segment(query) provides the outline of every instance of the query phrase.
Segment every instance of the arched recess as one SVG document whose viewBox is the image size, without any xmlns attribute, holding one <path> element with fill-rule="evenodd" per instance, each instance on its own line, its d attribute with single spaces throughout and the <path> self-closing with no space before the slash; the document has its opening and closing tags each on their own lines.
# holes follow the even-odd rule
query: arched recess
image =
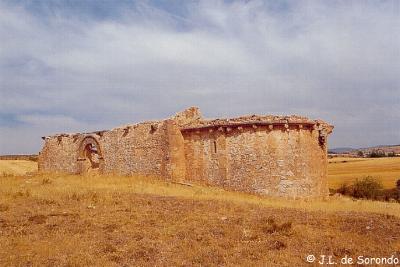
<svg viewBox="0 0 400 267">
<path fill-rule="evenodd" d="M 78 168 L 80 174 L 95 173 L 102 173 L 104 169 L 104 160 L 102 150 L 99 143 L 95 137 L 91 136 L 87 136 L 81 141 L 78 152 Z"/>
</svg>

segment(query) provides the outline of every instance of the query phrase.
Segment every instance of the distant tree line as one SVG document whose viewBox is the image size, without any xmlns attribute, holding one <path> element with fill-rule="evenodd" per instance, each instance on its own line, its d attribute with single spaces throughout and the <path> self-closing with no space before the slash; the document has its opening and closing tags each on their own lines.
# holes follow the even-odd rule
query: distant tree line
<svg viewBox="0 0 400 267">
<path fill-rule="evenodd" d="M 389 157 L 395 157 L 397 156 L 395 152 L 393 151 L 386 153 L 382 150 L 378 149 L 374 150 L 370 151 L 372 152 L 367 153 L 360 150 L 357 152 L 357 156 L 362 157 L 374 158 Z"/>
</svg>

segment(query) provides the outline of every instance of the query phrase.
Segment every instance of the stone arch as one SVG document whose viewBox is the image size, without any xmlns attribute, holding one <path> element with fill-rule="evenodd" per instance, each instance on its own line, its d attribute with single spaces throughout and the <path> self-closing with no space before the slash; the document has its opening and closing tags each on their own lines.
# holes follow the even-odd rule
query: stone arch
<svg viewBox="0 0 400 267">
<path fill-rule="evenodd" d="M 95 173 L 102 173 L 104 169 L 104 161 L 102 149 L 97 139 L 93 136 L 86 136 L 81 142 L 79 146 L 78 153 L 78 169 L 80 174 Z"/>
</svg>

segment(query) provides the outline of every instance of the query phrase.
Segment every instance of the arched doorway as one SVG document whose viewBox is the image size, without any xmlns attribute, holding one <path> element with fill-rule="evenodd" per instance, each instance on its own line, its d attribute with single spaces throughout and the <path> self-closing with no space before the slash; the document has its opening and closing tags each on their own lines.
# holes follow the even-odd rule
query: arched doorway
<svg viewBox="0 0 400 267">
<path fill-rule="evenodd" d="M 79 161 L 79 174 L 92 174 L 101 173 L 103 169 L 104 161 L 102 152 L 99 144 L 97 140 L 92 136 L 88 136 L 83 139 L 80 145 L 79 150 L 78 163 Z"/>
</svg>

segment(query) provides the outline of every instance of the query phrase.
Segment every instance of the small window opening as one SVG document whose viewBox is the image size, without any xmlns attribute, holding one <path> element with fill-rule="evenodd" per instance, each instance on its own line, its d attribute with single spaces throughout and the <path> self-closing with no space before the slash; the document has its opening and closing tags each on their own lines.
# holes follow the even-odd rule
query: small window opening
<svg viewBox="0 0 400 267">
<path fill-rule="evenodd" d="M 213 149 L 214 153 L 217 153 L 217 145 L 216 141 L 213 141 Z"/>
</svg>

